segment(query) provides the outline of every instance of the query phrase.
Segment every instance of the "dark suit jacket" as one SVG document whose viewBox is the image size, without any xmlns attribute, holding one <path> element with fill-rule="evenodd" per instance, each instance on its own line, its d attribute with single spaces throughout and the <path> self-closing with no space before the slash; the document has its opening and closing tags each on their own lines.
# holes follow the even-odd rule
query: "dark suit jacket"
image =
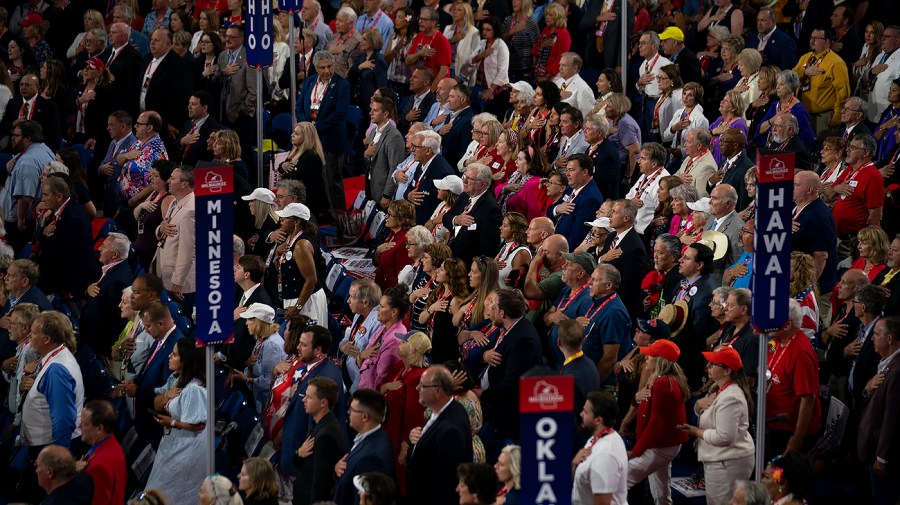
<svg viewBox="0 0 900 505">
<path fill-rule="evenodd" d="M 451 120 L 451 129 L 443 138 L 441 144 L 441 153 L 451 166 L 456 166 L 460 159 L 464 154 L 467 147 L 471 140 L 471 128 L 473 116 L 472 107 L 468 107 L 460 112 Z"/>
<path fill-rule="evenodd" d="M 437 197 L 437 190 L 434 185 L 434 181 L 455 173 L 452 168 L 451 164 L 442 155 L 438 154 L 432 160 L 424 173 L 420 173 L 422 168 L 418 165 L 413 168 L 412 175 L 404 197 L 408 197 L 409 193 L 415 189 L 416 181 L 422 181 L 418 188 L 419 191 L 423 191 L 427 193 L 422 203 L 416 206 L 416 223 L 422 225 L 431 217 L 440 202 Z"/>
<path fill-rule="evenodd" d="M 184 123 L 176 140 L 173 145 L 180 150 L 177 152 L 169 152 L 169 159 L 180 160 L 183 164 L 192 166 L 196 165 L 198 161 L 212 161 L 213 157 L 212 153 L 207 149 L 207 144 L 210 134 L 214 131 L 224 129 L 210 114 L 203 123 L 199 130 L 199 137 L 196 142 L 186 147 L 181 144 L 179 141 L 191 132 L 192 125 L 192 121 L 188 120 Z"/>
<path fill-rule="evenodd" d="M 139 97 L 141 89 L 143 75 L 142 71 L 145 67 L 137 50 L 130 44 L 125 44 L 108 67 L 115 78 L 111 85 L 115 110 L 122 109 L 131 113 L 133 117 L 137 117 Z"/>
<path fill-rule="evenodd" d="M 52 305 L 43 292 L 36 286 L 31 286 L 20 298 L 18 303 L 31 303 L 37 305 L 41 312 L 53 309 Z M 4 360 L 15 355 L 16 349 L 16 345 L 9 337 L 7 329 L 0 329 L 0 360 Z M 0 317 L 10 313 L 12 306 L 8 299 L 0 312 Z"/>
<path fill-rule="evenodd" d="M 801 139 L 799 135 L 795 135 L 789 140 L 787 146 L 780 152 L 791 152 L 795 153 L 795 165 L 797 169 L 810 169 L 811 165 L 811 161 L 809 151 L 807 147 Z M 780 144 L 773 143 L 768 146 L 768 150 L 777 151 Z"/>
<path fill-rule="evenodd" d="M 358 494 L 352 481 L 354 476 L 369 472 L 381 472 L 393 477 L 395 467 L 393 456 L 393 450 L 390 437 L 382 428 L 379 428 L 351 447 L 346 461 L 347 467 L 335 486 L 333 499 L 337 503 L 343 505 L 359 503 Z"/>
<path fill-rule="evenodd" d="M 455 489 L 458 483 L 456 468 L 460 463 L 471 462 L 473 457 L 471 428 L 465 408 L 455 400 L 451 400 L 431 426 L 422 435 L 418 443 L 412 448 L 407 467 L 407 503 L 445 505 L 454 505 L 460 502 Z"/>
<path fill-rule="evenodd" d="M 674 57 L 669 58 L 672 62 L 678 65 L 681 70 L 681 75 L 683 83 L 694 82 L 701 83 L 702 72 L 699 60 L 694 52 L 685 47 Z"/>
<path fill-rule="evenodd" d="M 135 427 L 141 437 L 152 442 L 154 446 L 158 445 L 163 433 L 162 428 L 146 410 L 153 408 L 153 402 L 156 395 L 154 389 L 163 386 L 172 372 L 168 365 L 168 359 L 177 341 L 185 337 L 176 326 L 151 361 L 145 365 L 138 377 L 134 381 L 138 386 L 135 398 L 136 406 Z M 151 347 L 148 359 L 156 345 L 156 340 Z"/>
<path fill-rule="evenodd" d="M 796 65 L 798 58 L 796 47 L 796 43 L 794 39 L 776 27 L 774 32 L 769 38 L 762 52 L 763 60 L 763 65 L 775 66 L 782 69 L 791 69 Z M 759 42 L 759 33 L 755 31 L 748 39 L 746 43 L 747 48 L 757 49 Z M 808 38 L 802 40 L 809 40 L 809 36 Z"/>
<path fill-rule="evenodd" d="M 496 349 L 503 357 L 500 365 L 495 367 L 491 366 L 487 370 L 490 386 L 482 395 L 481 402 L 486 418 L 493 420 L 498 438 L 508 438 L 517 439 L 519 432 L 519 378 L 532 368 L 540 364 L 542 357 L 542 346 L 537 331 L 532 322 L 522 317 L 509 331 Z"/>
<path fill-rule="evenodd" d="M 896 478 L 897 472 L 896 468 L 897 462 L 900 457 L 900 444 L 897 439 L 898 431 L 897 419 L 900 414 L 900 403 L 896 400 L 900 392 L 900 365 L 895 357 L 885 376 L 884 382 L 875 390 L 865 406 L 858 433 L 858 456 L 860 461 L 867 465 L 873 464 L 878 457 L 888 461 L 889 478 Z"/>
<path fill-rule="evenodd" d="M 290 89 L 290 66 L 288 62 L 285 67 L 285 71 L 280 78 L 278 84 L 281 89 Z M 312 63 L 311 58 L 310 59 L 306 77 L 316 77 L 317 73 L 315 67 Z M 300 58 L 300 54 L 294 54 L 295 66 L 297 70 L 298 74 L 302 74 Z M 298 79 L 297 82 L 298 91 L 301 89 L 306 79 Z"/>
<path fill-rule="evenodd" d="M 192 69 L 189 63 L 171 50 L 162 59 L 157 66 L 150 81 L 145 99 L 145 110 L 150 110 L 158 112 L 162 119 L 163 126 L 161 130 L 161 136 L 165 139 L 171 139 L 166 130 L 169 125 L 176 126 L 185 122 L 187 118 L 187 106 L 193 86 L 193 76 Z M 142 79 L 153 58 L 147 60 L 141 70 L 140 77 Z M 171 144 L 167 141 L 167 146 Z"/>
<path fill-rule="evenodd" d="M 406 116 L 412 109 L 415 103 L 415 95 L 411 94 L 405 98 L 401 104 L 401 108 L 398 115 L 397 128 L 401 133 L 406 134 L 411 126 L 410 122 L 406 120 Z M 424 120 L 435 101 L 435 94 L 428 90 L 419 105 L 420 114 L 418 121 Z"/>
<path fill-rule="evenodd" d="M 256 343 L 254 338 L 249 332 L 247 326 L 247 320 L 243 318 L 238 318 L 234 323 L 234 339 L 224 350 L 226 357 L 226 364 L 236 369 L 241 370 L 245 368 L 247 359 L 251 356 L 254 347 Z M 263 285 L 260 285 L 250 296 L 246 302 L 240 306 L 248 307 L 254 303 L 262 303 L 271 306 L 273 305 L 271 298 Z M 243 293 L 236 293 L 239 301 Z M 263 241 L 266 237 L 261 237 L 259 241 Z"/>
<path fill-rule="evenodd" d="M 89 284 L 95 279 L 99 278 L 99 267 L 94 255 L 92 230 L 86 210 L 72 198 L 65 206 L 56 223 L 56 228 L 51 236 L 40 235 L 37 259 L 41 274 L 38 286 L 46 293 L 67 293 L 77 300 L 82 299 Z M 121 297 L 121 291 L 116 297 Z M 116 298 L 115 305 L 119 304 Z"/>
<path fill-rule="evenodd" d="M 598 147 L 591 156 L 589 147 L 588 153 L 594 163 L 594 180 L 604 199 L 620 199 L 621 165 L 618 153 L 614 145 L 610 142 L 604 141 Z"/>
<path fill-rule="evenodd" d="M 728 184 L 735 188 L 738 194 L 738 201 L 736 207 L 739 211 L 745 209 L 750 202 L 747 192 L 744 177 L 748 169 L 755 164 L 746 154 L 742 152 L 734 164 L 723 177 L 719 184 Z M 707 192 L 710 193 L 715 186 L 707 182 Z"/>
<path fill-rule="evenodd" d="M 38 95 L 34 103 L 34 110 L 30 115 L 32 120 L 40 124 L 43 130 L 44 142 L 54 152 L 59 149 L 61 139 L 58 108 L 54 102 Z M 0 122 L 0 136 L 9 135 L 13 129 L 13 124 L 18 118 L 24 99 L 20 96 L 16 96 L 7 102 L 3 118 Z"/>
<path fill-rule="evenodd" d="M 318 110 L 317 118 L 314 122 L 325 151 L 331 153 L 343 153 L 348 151 L 350 147 L 346 124 L 346 111 L 350 104 L 350 86 L 347 80 L 335 74 L 329 83 Z M 312 121 L 311 102 L 312 92 L 318 79 L 306 79 L 300 92 L 295 111 L 298 121 Z"/>
<path fill-rule="evenodd" d="M 468 213 L 474 218 L 475 222 L 472 226 L 461 228 L 457 234 L 453 236 L 455 229 L 453 223 L 453 219 L 464 211 L 470 200 L 470 196 L 465 193 L 461 194 L 452 208 L 442 217 L 442 224 L 451 232 L 451 240 L 450 244 L 454 257 L 461 259 L 468 264 L 476 256 L 481 254 L 493 257 L 499 251 L 500 243 L 500 235 L 499 228 L 502 223 L 502 212 L 491 191 L 487 190 L 475 203 Z"/>
<path fill-rule="evenodd" d="M 718 285 L 711 276 L 705 275 L 695 284 L 698 288 L 697 293 L 688 301 L 689 313 L 685 327 L 678 335 L 672 339 L 678 346 L 681 352 L 678 362 L 682 367 L 688 379 L 692 391 L 699 390 L 705 364 L 705 360 L 701 353 L 706 347 L 706 340 L 718 327 L 718 323 L 711 315 L 710 303 L 712 299 L 712 292 Z"/>
<path fill-rule="evenodd" d="M 311 418 L 306 414 L 302 400 L 306 394 L 306 390 L 310 379 L 319 376 L 330 377 L 338 384 L 342 384 L 341 372 L 333 362 L 327 358 L 306 375 L 303 381 L 297 383 L 295 394 L 285 414 L 282 435 L 282 444 L 280 456 L 281 471 L 293 476 L 297 476 L 297 470 L 294 466 L 293 457 L 296 451 L 305 440 L 311 427 Z M 338 418 L 339 422 L 343 422 L 345 415 L 343 390 L 340 390 L 338 400 L 331 410 Z"/>
<path fill-rule="evenodd" d="M 632 317 L 636 317 L 644 311 L 640 286 L 645 274 L 645 270 L 648 263 L 648 256 L 643 241 L 633 227 L 616 246 L 622 250 L 622 255 L 609 263 L 617 269 L 621 275 L 621 282 L 618 292 Z M 609 250 L 616 235 L 615 231 L 607 239 L 602 251 L 601 256 Z"/>
<path fill-rule="evenodd" d="M 582 356 L 563 366 L 560 373 L 574 377 L 574 396 L 575 406 L 574 415 L 579 416 L 580 410 L 578 406 L 583 406 L 586 400 L 587 394 L 592 391 L 599 391 L 601 387 L 601 381 L 597 365 L 585 356 Z"/>
<path fill-rule="evenodd" d="M 79 324 L 82 343 L 90 345 L 98 355 L 109 357 L 111 350 L 126 322 L 120 316 L 118 305 L 123 289 L 131 285 L 134 277 L 130 264 L 125 260 L 114 266 L 98 282 L 99 292 L 97 296 L 86 298 L 85 304 L 82 309 Z"/>
<path fill-rule="evenodd" d="M 866 383 L 874 376 L 877 371 L 878 364 L 881 358 L 875 351 L 874 344 L 874 331 L 870 330 L 869 334 L 863 344 L 855 361 L 855 365 L 851 369 L 854 388 L 851 392 L 854 404 L 853 408 L 861 413 L 865 402 L 863 395 Z M 855 334 L 850 336 L 848 342 L 852 342 L 857 335 Z"/>
<path fill-rule="evenodd" d="M 333 413 L 329 412 L 309 431 L 309 436 L 314 439 L 315 449 L 311 455 L 305 458 L 301 458 L 295 454 L 294 463 L 298 470 L 298 477 L 294 483 L 293 504 L 298 505 L 310 505 L 316 502 L 331 499 L 335 480 L 334 468 L 337 463 L 347 452 L 347 446 L 346 437 L 340 424 Z"/>
<path fill-rule="evenodd" d="M 604 198 L 594 180 L 591 180 L 574 199 L 575 209 L 569 214 L 559 216 L 556 227 L 556 232 L 566 237 L 572 251 L 584 238 L 590 229 L 583 223 L 595 220 L 596 212 L 603 202 Z M 548 215 L 552 215 L 557 205 L 562 202 L 562 198 L 548 209 Z M 572 192 L 568 188 L 567 193 Z"/>
</svg>

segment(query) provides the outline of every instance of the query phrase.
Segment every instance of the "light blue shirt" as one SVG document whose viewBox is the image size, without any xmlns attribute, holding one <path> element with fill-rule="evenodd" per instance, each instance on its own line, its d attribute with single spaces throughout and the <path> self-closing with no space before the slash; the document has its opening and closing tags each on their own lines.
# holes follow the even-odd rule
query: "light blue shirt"
<svg viewBox="0 0 900 505">
<path fill-rule="evenodd" d="M 383 54 L 394 33 L 394 24 L 389 15 L 382 10 L 380 10 L 372 16 L 365 12 L 357 18 L 356 27 L 357 31 L 362 35 L 366 31 L 374 27 L 378 29 L 382 36 L 383 45 L 379 53 Z"/>
<path fill-rule="evenodd" d="M 412 163 L 414 163 L 414 157 L 411 152 L 410 155 L 406 158 L 397 166 L 392 174 L 392 178 L 397 182 L 397 189 L 394 198 L 396 200 L 403 200 L 405 197 L 406 191 L 408 187 L 412 173 L 407 173 L 408 178 L 406 182 L 402 182 L 397 179 L 396 176 L 399 172 L 403 170 Z"/>
<path fill-rule="evenodd" d="M 0 192 L 0 208 L 2 208 L 5 221 L 15 223 L 17 219 L 17 206 L 19 197 L 28 197 L 33 199 L 32 207 L 37 204 L 41 197 L 40 190 L 40 176 L 44 166 L 55 159 L 53 152 L 44 143 L 34 143 L 25 151 L 19 154 L 16 160 L 13 171 Z M 26 219 L 30 218 L 30 214 Z"/>
<path fill-rule="evenodd" d="M 748 270 L 746 274 L 740 277 L 736 277 L 733 281 L 731 286 L 735 289 L 743 288 L 750 289 L 753 266 L 753 253 L 744 251 L 738 259 L 730 268 L 734 268 L 738 265 L 743 264 L 747 266 Z"/>
<path fill-rule="evenodd" d="M 377 320 L 377 310 L 373 308 L 362 322 L 360 329 L 356 334 L 354 338 L 354 344 L 358 349 L 363 350 L 368 346 L 369 341 L 376 332 L 380 331 L 383 325 Z M 360 377 L 360 371 L 355 360 L 357 359 L 347 356 L 344 363 L 352 381 L 350 389 L 351 394 L 357 390 Z M 345 332 L 345 335 L 339 346 L 349 342 L 352 329 L 356 324 L 360 316 L 355 315 L 352 323 Z"/>
</svg>

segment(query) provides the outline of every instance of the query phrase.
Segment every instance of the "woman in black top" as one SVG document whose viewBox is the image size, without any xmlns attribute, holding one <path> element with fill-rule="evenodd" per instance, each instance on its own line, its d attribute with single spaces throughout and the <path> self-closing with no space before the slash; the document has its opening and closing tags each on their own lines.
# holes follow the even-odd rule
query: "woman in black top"
<svg viewBox="0 0 900 505">
<path fill-rule="evenodd" d="M 194 88 L 209 91 L 213 98 L 213 103 L 207 111 L 216 119 L 221 119 L 220 106 L 220 100 L 222 88 L 222 82 L 219 76 L 218 58 L 224 47 L 222 39 L 218 33 L 211 31 L 203 33 L 198 44 L 199 51 L 195 63 Z"/>
<path fill-rule="evenodd" d="M 238 477 L 238 489 L 242 497 L 244 505 L 278 505 L 279 490 L 273 466 L 269 461 L 258 457 L 245 459 Z"/>
<path fill-rule="evenodd" d="M 278 168 L 282 178 L 299 180 L 306 186 L 307 194 L 307 204 L 313 215 L 320 223 L 330 220 L 330 208 L 328 203 L 324 177 L 324 150 L 314 125 L 309 122 L 300 122 L 294 128 L 291 136 L 292 148 L 287 158 Z"/>
</svg>

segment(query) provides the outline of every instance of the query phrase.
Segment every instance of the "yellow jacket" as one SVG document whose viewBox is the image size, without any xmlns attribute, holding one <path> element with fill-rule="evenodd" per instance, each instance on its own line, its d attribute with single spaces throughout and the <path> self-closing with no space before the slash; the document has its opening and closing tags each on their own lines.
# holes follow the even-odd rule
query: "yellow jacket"
<svg viewBox="0 0 900 505">
<path fill-rule="evenodd" d="M 833 114 L 830 124 L 834 125 L 840 123 L 841 108 L 845 101 L 849 98 L 850 86 L 846 63 L 833 51 L 829 50 L 817 67 L 823 69 L 824 73 L 819 75 L 805 76 L 805 68 L 807 64 L 812 65 L 820 56 L 810 52 L 802 56 L 793 70 L 800 77 L 801 87 L 799 92 L 801 102 L 810 114 L 819 114 L 833 109 Z M 809 89 L 804 91 L 808 83 Z"/>
</svg>

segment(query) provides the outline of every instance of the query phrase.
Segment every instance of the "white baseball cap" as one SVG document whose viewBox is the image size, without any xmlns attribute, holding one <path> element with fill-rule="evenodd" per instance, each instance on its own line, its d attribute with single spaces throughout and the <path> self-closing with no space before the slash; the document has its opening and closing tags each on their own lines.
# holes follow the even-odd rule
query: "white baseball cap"
<svg viewBox="0 0 900 505">
<path fill-rule="evenodd" d="M 607 217 L 596 218 L 594 221 L 585 222 L 584 224 L 591 227 L 596 227 L 605 229 L 610 232 L 614 231 L 614 229 L 611 225 L 610 219 Z"/>
<path fill-rule="evenodd" d="M 462 179 L 458 176 L 454 175 L 450 175 L 438 180 L 434 180 L 434 186 L 438 189 L 450 191 L 456 195 L 460 195 L 464 191 Z"/>
<path fill-rule="evenodd" d="M 275 311 L 271 306 L 261 303 L 253 303 L 245 311 L 240 314 L 240 318 L 249 319 L 255 318 L 267 323 L 274 323 L 275 319 Z"/>
<path fill-rule="evenodd" d="M 687 203 L 688 208 L 694 211 L 699 211 L 707 213 L 710 213 L 711 208 L 710 205 L 710 197 L 703 197 L 696 201 Z"/>
<path fill-rule="evenodd" d="M 269 204 L 274 204 L 276 196 L 273 192 L 268 189 L 264 188 L 256 188 L 250 195 L 242 196 L 242 200 L 247 201 L 252 201 L 257 200 Z"/>
<path fill-rule="evenodd" d="M 311 218 L 311 213 L 308 207 L 301 203 L 290 203 L 283 209 L 275 212 L 276 215 L 282 218 L 298 218 L 308 220 Z"/>
</svg>

